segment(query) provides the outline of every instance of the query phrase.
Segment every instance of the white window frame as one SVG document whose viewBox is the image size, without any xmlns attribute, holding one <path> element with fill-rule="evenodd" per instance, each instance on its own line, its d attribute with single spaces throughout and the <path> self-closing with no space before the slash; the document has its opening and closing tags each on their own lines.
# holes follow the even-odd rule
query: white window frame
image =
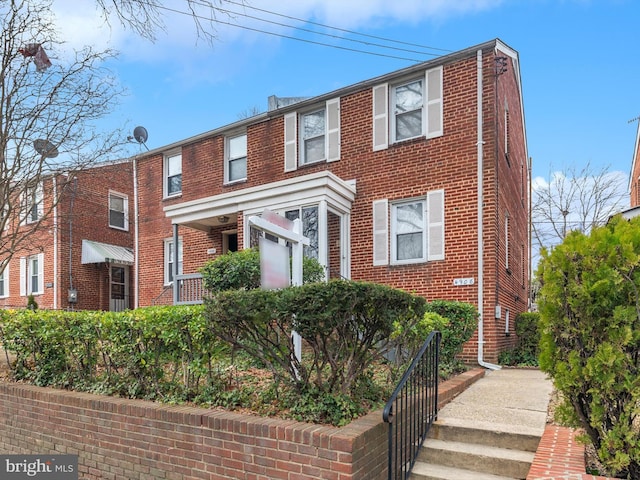
<svg viewBox="0 0 640 480">
<path fill-rule="evenodd" d="M 373 205 L 372 231 L 373 261 L 373 266 L 412 264 L 444 260 L 445 256 L 445 190 L 441 189 L 427 192 L 426 196 L 398 200 L 392 202 L 386 199 L 374 200 Z M 420 258 L 398 260 L 397 236 L 398 232 L 397 217 L 398 208 L 402 206 L 421 202 L 423 209 L 423 216 L 421 225 L 423 254 Z"/>
<path fill-rule="evenodd" d="M 407 141 L 416 138 L 423 137 L 425 134 L 426 119 L 425 96 L 425 77 L 415 77 L 392 86 L 390 98 L 391 126 L 390 125 L 392 142 L 395 143 Z M 420 82 L 422 99 L 420 106 L 412 111 L 420 111 L 420 116 L 421 120 L 420 131 L 415 135 L 400 139 L 397 138 L 397 117 L 401 114 L 405 114 L 409 112 L 401 112 L 396 109 L 397 101 L 397 90 L 401 88 L 416 82 Z"/>
<path fill-rule="evenodd" d="M 224 183 L 227 184 L 243 181 L 247 179 L 247 132 L 239 132 L 237 133 L 226 136 L 225 143 Z M 244 136 L 245 144 L 244 156 L 238 156 L 232 157 L 230 145 L 231 141 Z M 245 175 L 241 178 L 231 179 L 231 163 L 237 161 L 244 159 L 245 165 Z"/>
<path fill-rule="evenodd" d="M 391 203 L 391 219 L 390 223 L 391 233 L 391 265 L 400 265 L 418 263 L 423 263 L 427 261 L 427 223 L 426 200 L 425 196 L 414 199 Z M 421 233 L 422 256 L 408 259 L 398 259 L 398 243 L 397 239 L 399 234 L 398 229 L 398 210 L 402 207 L 419 204 L 422 216 L 420 229 L 413 233 Z"/>
<path fill-rule="evenodd" d="M 36 186 L 26 188 L 24 194 L 24 203 L 25 213 L 24 222 L 27 224 L 36 223 L 41 220 L 44 212 L 44 207 L 43 203 L 44 199 L 43 185 L 40 181 Z"/>
<path fill-rule="evenodd" d="M 20 296 L 35 295 L 40 295 L 44 293 L 44 256 L 43 252 L 38 254 L 20 258 Z M 35 278 L 37 282 L 36 289 L 33 288 L 33 279 Z"/>
<path fill-rule="evenodd" d="M 505 237 L 504 241 L 505 245 L 505 267 L 508 272 L 510 269 L 510 245 L 509 241 L 510 233 L 510 218 L 508 213 L 506 213 L 505 218 L 505 232 L 504 230 Z"/>
<path fill-rule="evenodd" d="M 0 281 L 2 286 L 0 289 L 0 298 L 7 298 L 10 296 L 9 289 L 10 282 L 9 279 L 10 267 L 8 262 L 0 274 Z"/>
<path fill-rule="evenodd" d="M 120 230 L 127 231 L 129 230 L 128 207 L 128 196 L 125 194 L 110 190 L 108 196 L 108 204 L 109 216 L 108 221 L 109 227 Z M 112 219 L 111 212 L 115 212 L 123 214 L 123 225 L 116 225 L 112 223 Z M 112 208 L 112 198 L 122 200 L 123 205 L 123 209 L 122 211 Z"/>
<path fill-rule="evenodd" d="M 429 139 L 444 135 L 443 126 L 444 117 L 443 112 L 443 67 L 439 66 L 425 71 L 422 76 L 405 77 L 391 84 L 380 84 L 372 88 L 372 107 L 373 121 L 372 125 L 373 151 L 380 151 L 388 148 L 390 144 L 399 143 L 413 139 L 423 137 Z M 417 81 L 422 81 L 421 132 L 415 136 L 401 139 L 397 139 L 396 130 L 396 115 L 401 112 L 396 112 L 396 105 L 397 89 Z"/>
<path fill-rule="evenodd" d="M 173 284 L 173 279 L 171 278 L 173 274 L 173 255 L 174 251 L 173 246 L 173 238 L 168 238 L 164 240 L 164 258 L 163 262 L 164 266 L 164 285 L 168 286 Z M 178 273 L 180 276 L 183 272 L 183 238 L 179 236 L 178 245 Z"/>
<path fill-rule="evenodd" d="M 182 175 L 183 171 L 182 166 L 182 151 L 174 151 L 164 155 L 163 166 L 163 194 L 164 198 L 168 198 L 178 196 L 182 194 Z M 171 178 L 177 177 L 179 174 L 180 178 L 180 191 L 170 192 L 169 186 Z M 179 173 L 170 171 L 170 167 L 172 163 L 172 160 L 178 158 L 180 167 Z"/>
<path fill-rule="evenodd" d="M 327 131 L 327 111 L 324 105 L 320 108 L 317 108 L 300 113 L 300 117 L 299 126 L 300 130 L 299 134 L 300 142 L 299 149 L 300 147 L 300 165 L 307 165 L 326 161 L 327 155 L 327 147 L 326 143 Z M 305 134 L 305 117 L 312 115 L 318 114 L 322 113 L 324 125 L 322 134 L 307 137 Z M 323 153 L 322 157 L 312 161 L 308 161 L 306 157 L 306 141 L 319 140 L 321 137 L 322 143 Z"/>
<path fill-rule="evenodd" d="M 341 129 L 340 96 L 326 101 L 324 105 L 317 105 L 304 111 L 287 113 L 284 117 L 284 172 L 295 171 L 299 166 L 327 162 L 332 162 L 340 160 L 341 152 Z M 305 156 L 304 116 L 324 111 L 324 158 L 308 162 Z"/>
</svg>

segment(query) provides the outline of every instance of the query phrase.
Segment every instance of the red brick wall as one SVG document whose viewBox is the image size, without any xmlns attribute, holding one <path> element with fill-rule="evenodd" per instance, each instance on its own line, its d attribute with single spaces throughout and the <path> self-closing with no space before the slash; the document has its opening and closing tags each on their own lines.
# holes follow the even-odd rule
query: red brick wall
<svg viewBox="0 0 640 480">
<path fill-rule="evenodd" d="M 378 410 L 342 428 L 338 428 L 182 406 L 168 406 L 142 401 L 121 399 L 14 384 L 1 383 L 0 388 L 0 451 L 7 454 L 54 453 L 79 455 L 79 477 L 86 480 L 100 479 L 129 480 L 156 478 L 196 479 L 299 480 L 327 479 L 332 480 L 386 480 L 387 429 Z"/>
<path fill-rule="evenodd" d="M 372 90 L 369 86 L 343 95 L 340 100 L 341 132 L 341 156 L 340 161 L 303 166 L 292 172 L 284 172 L 284 137 L 283 116 L 278 114 L 248 127 L 247 181 L 223 186 L 224 135 L 213 135 L 183 147 L 183 194 L 178 198 L 162 201 L 162 157 L 158 155 L 141 160 L 139 166 L 141 218 L 140 245 L 141 305 L 149 304 L 162 290 L 162 239 L 172 236 L 171 225 L 161 212 L 164 206 L 238 190 L 325 170 L 329 170 L 344 180 L 356 180 L 357 195 L 351 209 L 351 278 L 383 283 L 422 295 L 429 299 L 451 299 L 478 304 L 478 285 L 454 286 L 453 279 L 473 277 L 478 282 L 477 225 L 477 73 L 476 51 L 466 57 L 457 57 L 444 66 L 444 136 L 430 139 L 421 138 L 390 145 L 387 149 L 374 152 L 372 146 Z M 528 201 L 520 195 L 527 162 L 519 91 L 514 66 L 509 64 L 506 73 L 496 77 L 495 56 L 503 55 L 488 47 L 483 53 L 483 107 L 484 278 L 485 359 L 496 362 L 498 352 L 515 342 L 515 336 L 506 336 L 504 318 L 495 319 L 495 305 L 509 310 L 512 327 L 518 313 L 526 310 L 528 281 L 520 272 L 528 270 Z M 372 266 L 372 202 L 379 199 L 398 200 L 421 196 L 438 189 L 445 190 L 445 260 L 409 265 Z M 202 233 L 180 226 L 180 234 L 197 244 L 185 258 L 185 273 L 194 271 L 211 256 L 206 254 L 207 248 L 216 247 L 220 232 Z M 505 103 L 510 111 L 510 165 L 506 165 L 502 134 Z M 505 266 L 504 215 L 509 211 L 511 272 Z M 475 360 L 476 342 L 470 341 L 466 353 L 467 360 Z M 242 212 L 238 214 L 239 245 L 244 235 Z M 522 262 L 521 245 L 526 249 Z M 335 249 L 329 253 L 335 259 Z"/>
<path fill-rule="evenodd" d="M 80 478 L 84 480 L 103 479 L 111 480 L 160 478 L 221 480 L 228 479 L 265 480 L 387 480 L 388 425 L 382 422 L 382 411 L 375 411 L 340 428 L 184 406 L 170 406 L 138 400 L 129 400 L 18 384 L 0 383 L 0 451 L 6 454 L 43 454 L 54 453 L 78 455 Z M 473 369 L 438 385 L 438 408 L 441 408 L 485 374 L 484 369 Z"/>
<path fill-rule="evenodd" d="M 47 218 L 22 247 L 16 250 L 9 264 L 9 298 L 0 299 L 0 305 L 8 307 L 25 306 L 28 298 L 20 296 L 20 257 L 44 253 L 44 294 L 34 296 L 40 308 L 54 308 L 54 298 L 57 294 L 57 308 L 69 308 L 67 292 L 72 283 L 78 291 L 78 303 L 72 307 L 82 309 L 108 309 L 109 276 L 105 264 L 81 265 L 81 244 L 84 239 L 133 248 L 133 186 L 131 165 L 128 161 L 92 167 L 77 173 L 77 180 L 70 180 L 64 176 L 57 177 L 57 193 L 58 197 L 57 214 L 58 251 L 56 276 L 54 246 L 53 184 L 51 179 L 45 182 L 44 195 L 44 211 Z M 123 231 L 109 227 L 108 195 L 111 190 L 128 196 L 129 218 L 129 231 Z M 133 286 L 133 277 L 129 284 Z"/>
</svg>

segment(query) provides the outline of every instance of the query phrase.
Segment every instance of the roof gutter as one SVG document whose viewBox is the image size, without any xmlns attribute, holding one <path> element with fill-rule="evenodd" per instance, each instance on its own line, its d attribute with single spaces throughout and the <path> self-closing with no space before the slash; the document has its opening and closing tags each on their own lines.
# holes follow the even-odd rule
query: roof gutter
<svg viewBox="0 0 640 480">
<path fill-rule="evenodd" d="M 483 135 L 483 108 L 482 104 L 483 96 L 483 54 L 481 48 L 477 52 L 477 151 L 477 224 L 478 236 L 477 240 L 478 262 L 478 309 L 479 313 L 477 335 L 477 361 L 480 366 L 492 370 L 498 370 L 502 367 L 484 361 L 484 299 L 483 295 L 484 279 L 484 271 L 483 224 L 483 148 L 484 144 Z"/>
</svg>

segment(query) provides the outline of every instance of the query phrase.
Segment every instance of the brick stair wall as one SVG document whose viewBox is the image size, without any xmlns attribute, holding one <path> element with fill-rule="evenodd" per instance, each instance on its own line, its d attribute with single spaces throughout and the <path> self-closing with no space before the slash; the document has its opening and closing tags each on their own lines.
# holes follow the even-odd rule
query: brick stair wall
<svg viewBox="0 0 640 480">
<path fill-rule="evenodd" d="M 316 479 L 339 480 L 387 480 L 387 425 L 383 423 L 381 411 L 375 411 L 341 428 L 247 415 L 219 410 L 169 405 L 40 387 L 23 384 L 0 382 L 0 451 L 6 454 L 74 454 L 79 456 L 79 477 L 88 480 L 113 480 L 125 478 L 132 480 L 166 479 L 170 480 L 221 479 L 242 478 L 246 480 L 309 480 Z M 483 369 L 474 369 L 439 385 L 441 407 L 485 374 Z"/>
</svg>

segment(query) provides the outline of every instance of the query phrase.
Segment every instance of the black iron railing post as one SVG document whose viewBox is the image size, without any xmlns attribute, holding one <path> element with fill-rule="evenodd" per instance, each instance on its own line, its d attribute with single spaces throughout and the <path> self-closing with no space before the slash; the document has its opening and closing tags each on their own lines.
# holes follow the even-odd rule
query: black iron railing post
<svg viewBox="0 0 640 480">
<path fill-rule="evenodd" d="M 388 435 L 388 480 L 407 480 L 431 425 L 437 419 L 439 350 L 441 337 L 440 332 L 432 332 L 427 339 L 403 375 L 386 405 L 383 411 L 383 420 L 389 424 Z"/>
</svg>

